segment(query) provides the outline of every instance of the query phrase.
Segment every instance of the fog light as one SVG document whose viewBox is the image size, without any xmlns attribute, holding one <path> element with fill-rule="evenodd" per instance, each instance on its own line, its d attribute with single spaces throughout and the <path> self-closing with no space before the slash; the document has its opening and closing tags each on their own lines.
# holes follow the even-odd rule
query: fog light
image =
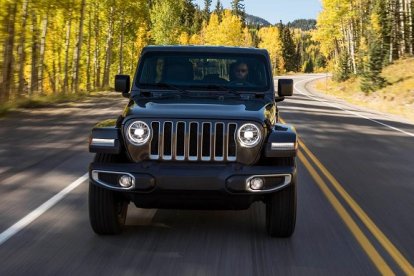
<svg viewBox="0 0 414 276">
<path fill-rule="evenodd" d="M 264 180 L 261 178 L 255 177 L 250 180 L 250 188 L 253 190 L 258 190 L 262 189 L 264 184 Z"/>
<path fill-rule="evenodd" d="M 119 185 L 124 188 L 130 188 L 133 184 L 134 186 L 134 178 L 128 175 L 122 175 L 119 179 Z"/>
</svg>

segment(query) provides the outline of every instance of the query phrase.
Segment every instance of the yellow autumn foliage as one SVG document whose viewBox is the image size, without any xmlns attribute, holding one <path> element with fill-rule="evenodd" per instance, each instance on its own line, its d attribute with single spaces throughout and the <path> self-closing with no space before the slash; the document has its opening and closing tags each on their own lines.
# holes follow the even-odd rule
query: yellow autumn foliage
<svg viewBox="0 0 414 276">
<path fill-rule="evenodd" d="M 239 46 L 253 46 L 253 41 L 251 35 L 247 28 L 242 28 L 242 23 L 239 17 L 233 14 L 229 10 L 225 10 L 222 16 L 222 20 L 220 22 L 217 14 L 213 13 L 210 17 L 209 23 L 203 26 L 201 33 L 201 37 L 204 44 L 209 45 Z"/>
<path fill-rule="evenodd" d="M 266 49 L 269 53 L 272 64 L 272 69 L 274 74 L 284 73 L 285 69 L 284 63 L 282 52 L 282 43 L 280 39 L 279 29 L 273 26 L 271 27 L 264 27 L 259 30 L 258 34 L 260 41 L 258 47 Z"/>
</svg>

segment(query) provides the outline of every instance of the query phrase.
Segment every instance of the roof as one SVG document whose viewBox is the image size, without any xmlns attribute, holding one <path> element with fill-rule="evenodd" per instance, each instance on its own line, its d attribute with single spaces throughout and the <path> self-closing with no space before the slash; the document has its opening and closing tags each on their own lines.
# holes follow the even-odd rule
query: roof
<svg viewBox="0 0 414 276">
<path fill-rule="evenodd" d="M 193 45 L 189 46 L 175 45 L 161 45 L 163 46 L 155 45 L 146 46 L 143 50 L 143 52 L 172 52 L 170 51 L 179 52 L 194 52 L 201 53 L 199 52 L 216 53 L 228 53 L 251 54 L 263 54 L 267 55 L 267 50 L 263 49 L 255 48 L 237 47 L 221 46 L 207 46 Z"/>
</svg>

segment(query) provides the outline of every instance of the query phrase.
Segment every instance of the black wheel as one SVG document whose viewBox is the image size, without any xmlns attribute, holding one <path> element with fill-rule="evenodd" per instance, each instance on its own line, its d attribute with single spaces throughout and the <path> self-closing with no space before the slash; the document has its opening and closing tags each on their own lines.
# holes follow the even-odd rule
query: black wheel
<svg viewBox="0 0 414 276">
<path fill-rule="evenodd" d="M 295 229 L 296 219 L 296 177 L 294 177 L 291 184 L 286 188 L 269 196 L 266 203 L 266 225 L 267 231 L 270 236 L 275 237 L 285 238 L 290 237 L 293 233 Z"/>
<path fill-rule="evenodd" d="M 116 192 L 99 187 L 90 182 L 89 185 L 89 217 L 91 226 L 95 233 L 103 235 L 112 235 L 121 233 L 124 226 L 128 207 L 128 202 Z M 117 157 L 107 154 L 96 154 L 95 158 L 95 162 L 109 163 Z"/>
</svg>

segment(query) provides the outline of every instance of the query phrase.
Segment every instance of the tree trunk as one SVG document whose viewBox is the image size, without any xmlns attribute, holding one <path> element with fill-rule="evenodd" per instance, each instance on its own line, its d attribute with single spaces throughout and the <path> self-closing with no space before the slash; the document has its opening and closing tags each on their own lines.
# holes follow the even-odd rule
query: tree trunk
<svg viewBox="0 0 414 276">
<path fill-rule="evenodd" d="M 357 70 L 355 54 L 355 44 L 354 33 L 353 26 L 352 21 L 349 27 L 350 50 L 350 55 L 353 68 L 354 75 L 355 74 L 357 74 Z"/>
<path fill-rule="evenodd" d="M 411 45 L 413 53 L 411 54 L 414 54 L 414 1 L 411 0 L 410 2 L 411 2 L 410 8 L 411 18 L 411 26 L 410 24 L 411 32 Z"/>
<path fill-rule="evenodd" d="M 394 29 L 394 47 L 393 52 L 394 50 L 394 57 L 392 58 L 396 59 L 400 58 L 402 54 L 401 49 L 402 45 L 401 44 L 401 34 L 402 36 L 401 29 L 401 24 L 400 19 L 401 21 L 400 12 L 400 1 L 402 0 L 394 0 L 390 3 L 395 2 L 391 5 L 393 5 Z"/>
<path fill-rule="evenodd" d="M 58 72 L 61 72 L 61 63 L 60 52 L 58 46 L 56 45 L 56 41 L 53 41 L 52 44 L 53 57 L 52 60 L 52 71 L 50 75 L 49 73 L 49 80 L 51 84 L 53 93 L 55 96 L 58 92 L 58 89 L 60 86 L 58 75 Z"/>
<path fill-rule="evenodd" d="M 407 21 L 407 40 L 408 52 L 411 56 L 412 55 L 414 54 L 413 43 L 413 19 L 412 8 L 413 4 L 412 0 L 406 0 L 406 4 L 407 16 L 406 15 Z"/>
<path fill-rule="evenodd" d="M 390 24 L 391 29 L 390 32 L 390 38 L 389 59 L 389 63 L 392 63 L 394 59 L 395 53 L 394 49 L 396 49 L 397 40 L 396 35 L 397 32 L 396 27 L 395 9 L 395 5 L 394 1 L 396 0 L 390 0 L 389 3 Z"/>
<path fill-rule="evenodd" d="M 73 73 L 72 79 L 72 83 L 74 90 L 75 94 L 79 92 L 79 78 L 80 64 L 81 52 L 83 40 L 83 28 L 85 13 L 85 0 L 82 0 L 81 4 L 80 17 L 78 33 L 78 37 L 76 45 L 74 52 Z"/>
<path fill-rule="evenodd" d="M 89 16 L 88 23 L 88 40 L 87 57 L 87 61 L 86 76 L 87 80 L 86 87 L 87 91 L 90 91 L 91 89 L 91 65 L 91 46 L 92 28 L 92 15 L 91 8 L 89 8 L 88 15 Z"/>
<path fill-rule="evenodd" d="M 39 72 L 40 80 L 39 85 L 40 91 L 39 89 L 40 95 L 44 93 L 43 85 L 44 79 L 44 61 L 45 53 L 46 39 L 48 23 L 48 16 L 47 14 L 43 17 L 42 22 L 42 27 L 40 45 L 40 51 L 39 68 Z"/>
<path fill-rule="evenodd" d="M 25 41 L 26 37 L 25 37 L 28 13 L 28 0 L 23 0 L 22 12 L 20 38 L 20 40 L 18 48 L 18 56 L 20 57 L 19 61 L 18 78 L 18 89 L 17 93 L 19 97 L 27 93 L 26 89 L 27 85 L 27 80 L 25 79 L 24 72 L 26 60 Z"/>
<path fill-rule="evenodd" d="M 94 71 L 95 75 L 94 77 L 95 81 L 95 85 L 94 83 L 95 88 L 101 87 L 101 82 L 100 78 L 101 74 L 100 51 L 100 29 L 99 8 L 99 2 L 96 6 L 95 15 L 96 20 L 95 25 L 95 54 L 94 59 L 95 69 Z"/>
<path fill-rule="evenodd" d="M 109 87 L 110 67 L 111 67 L 112 57 L 113 38 L 114 26 L 114 9 L 112 6 L 110 9 L 109 24 L 107 40 L 107 45 L 105 53 L 105 60 L 104 71 L 102 87 Z"/>
<path fill-rule="evenodd" d="M 17 2 L 11 3 L 9 2 L 7 5 L 7 14 L 11 16 L 4 18 L 4 26 L 6 26 L 6 30 L 7 38 L 5 39 L 4 50 L 3 66 L 2 71 L 2 80 L 0 90 L 0 103 L 4 103 L 10 99 L 11 88 L 13 83 L 14 62 L 13 53 L 15 37 L 15 24 L 17 9 Z"/>
<path fill-rule="evenodd" d="M 122 12 L 121 17 L 121 28 L 120 33 L 121 31 L 120 38 L 120 46 L 119 55 L 120 53 L 119 60 L 119 74 L 123 74 L 123 56 L 124 48 L 123 50 L 124 44 L 124 32 L 125 34 L 124 27 L 124 17 Z"/>
<path fill-rule="evenodd" d="M 135 61 L 136 57 L 135 55 L 136 51 L 135 46 L 135 42 L 133 41 L 131 41 L 131 50 L 130 61 L 129 72 L 133 72 L 134 69 L 136 65 Z"/>
<path fill-rule="evenodd" d="M 400 0 L 398 1 L 399 5 L 399 32 L 400 36 L 399 47 L 399 56 L 403 56 L 406 52 L 406 42 L 405 23 L 405 0 Z"/>
<path fill-rule="evenodd" d="M 56 83 L 55 90 L 55 94 L 60 93 L 63 91 L 58 89 L 62 87 L 62 74 L 64 65 L 62 64 L 62 60 L 61 58 L 63 49 L 62 51 L 62 49 L 58 43 L 54 42 L 54 51 L 57 55 L 57 57 L 54 61 L 55 68 L 53 69 L 55 70 L 54 73 Z M 57 67 L 56 65 L 57 62 Z"/>
<path fill-rule="evenodd" d="M 63 83 L 63 79 L 62 75 L 64 66 L 62 58 L 62 52 L 64 52 L 59 42 L 55 40 L 53 40 L 53 52 L 55 57 L 53 60 L 54 71 L 53 72 L 55 83 L 55 89 L 54 91 L 55 95 L 59 93 L 62 93 Z"/>
<path fill-rule="evenodd" d="M 334 38 L 335 45 L 334 58 L 336 60 L 338 60 L 340 55 L 340 47 L 339 42 L 337 38 Z"/>
<path fill-rule="evenodd" d="M 65 56 L 64 73 L 63 92 L 65 94 L 69 93 L 68 92 L 69 76 L 69 58 L 70 40 L 71 30 L 72 18 L 71 11 L 69 14 L 69 18 L 67 19 L 66 28 L 65 48 Z"/>
<path fill-rule="evenodd" d="M 33 23 L 32 36 L 32 58 L 31 79 L 31 84 L 30 88 L 29 93 L 32 94 L 38 91 L 38 85 L 39 77 L 38 64 L 39 38 L 39 31 L 37 27 L 37 19 L 35 11 L 33 11 L 32 16 Z"/>
<path fill-rule="evenodd" d="M 53 94 L 56 95 L 57 93 L 57 74 L 56 63 L 55 59 L 53 59 L 52 64 L 52 76 L 50 76 L 50 81 L 52 88 Z"/>
</svg>

